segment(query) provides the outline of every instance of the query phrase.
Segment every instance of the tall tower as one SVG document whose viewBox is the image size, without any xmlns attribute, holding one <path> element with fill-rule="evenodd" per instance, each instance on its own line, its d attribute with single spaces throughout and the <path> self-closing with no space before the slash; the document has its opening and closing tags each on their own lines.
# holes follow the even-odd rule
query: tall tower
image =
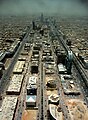
<svg viewBox="0 0 88 120">
<path fill-rule="evenodd" d="M 41 22 L 44 22 L 44 17 L 42 12 L 41 17 Z"/>
<path fill-rule="evenodd" d="M 33 30 L 35 30 L 35 26 L 36 28 L 35 23 L 33 20 L 32 23 Z"/>
<path fill-rule="evenodd" d="M 72 51 L 68 51 L 67 58 L 66 59 L 66 63 L 67 73 L 70 74 L 71 74 L 72 64 L 73 59 L 73 55 Z"/>
</svg>

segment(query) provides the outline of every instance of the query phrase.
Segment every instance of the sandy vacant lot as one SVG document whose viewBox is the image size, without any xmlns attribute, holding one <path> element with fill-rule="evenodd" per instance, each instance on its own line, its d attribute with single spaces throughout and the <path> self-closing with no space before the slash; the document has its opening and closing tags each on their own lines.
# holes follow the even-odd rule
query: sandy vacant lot
<svg viewBox="0 0 88 120">
<path fill-rule="evenodd" d="M 85 105 L 83 101 L 78 100 L 74 99 L 70 99 L 72 100 L 68 100 L 67 103 L 67 104 L 71 118 L 71 120 L 88 120 L 88 109 L 86 105 Z"/>
<path fill-rule="evenodd" d="M 23 120 L 36 120 L 37 114 L 37 110 L 26 110 L 23 112 L 22 119 Z"/>
</svg>

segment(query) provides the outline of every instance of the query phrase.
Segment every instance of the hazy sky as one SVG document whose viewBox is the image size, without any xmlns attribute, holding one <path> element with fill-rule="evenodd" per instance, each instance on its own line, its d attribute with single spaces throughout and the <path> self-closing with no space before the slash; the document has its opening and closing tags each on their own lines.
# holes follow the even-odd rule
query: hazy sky
<svg viewBox="0 0 88 120">
<path fill-rule="evenodd" d="M 85 2 L 83 1 L 87 2 L 87 0 L 0 0 L 0 14 L 21 14 L 25 15 L 23 14 L 36 13 L 42 12 L 47 13 L 52 13 L 50 14 L 55 13 L 61 14 L 72 15 L 83 15 L 87 14 L 87 9 L 86 5 L 81 2 Z"/>
</svg>

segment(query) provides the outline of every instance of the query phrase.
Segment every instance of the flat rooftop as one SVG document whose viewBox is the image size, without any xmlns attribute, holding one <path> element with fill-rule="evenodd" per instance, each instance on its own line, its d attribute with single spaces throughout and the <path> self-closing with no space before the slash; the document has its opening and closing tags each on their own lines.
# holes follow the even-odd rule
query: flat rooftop
<svg viewBox="0 0 88 120">
<path fill-rule="evenodd" d="M 5 98 L 2 103 L 2 105 L 0 109 L 0 120 L 13 120 L 16 107 L 17 103 L 17 98 L 19 97 L 15 97 L 11 96 L 12 97 L 5 97 Z"/>
</svg>

